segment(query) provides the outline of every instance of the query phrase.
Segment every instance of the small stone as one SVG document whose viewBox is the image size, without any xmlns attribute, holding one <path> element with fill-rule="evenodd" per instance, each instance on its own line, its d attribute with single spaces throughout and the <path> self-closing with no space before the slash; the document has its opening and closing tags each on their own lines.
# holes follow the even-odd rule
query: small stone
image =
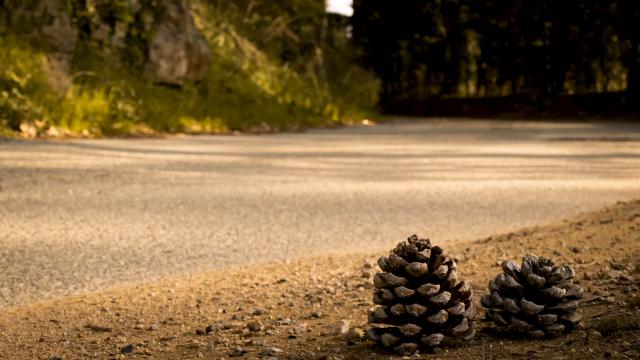
<svg viewBox="0 0 640 360">
<path fill-rule="evenodd" d="M 261 357 L 262 356 L 274 356 L 277 354 L 284 352 L 282 349 L 274 347 L 270 347 L 260 352 Z"/>
<path fill-rule="evenodd" d="M 133 352 L 135 348 L 136 347 L 132 344 L 129 344 L 121 348 L 120 349 L 120 353 L 124 354 L 128 354 Z"/>
<path fill-rule="evenodd" d="M 323 312 L 319 310 L 315 311 L 310 315 L 314 318 L 321 318 L 323 316 Z"/>
<path fill-rule="evenodd" d="M 98 332 L 111 332 L 112 330 L 113 329 L 109 327 L 92 324 L 87 324 L 86 323 L 85 328 Z"/>
<path fill-rule="evenodd" d="M 255 321 L 250 321 L 247 325 L 247 326 L 250 331 L 257 332 L 264 330 L 264 325 L 261 321 L 257 320 L 253 320 Z"/>
<path fill-rule="evenodd" d="M 570 247 L 570 250 L 575 253 L 578 254 L 584 252 L 585 249 L 580 247 L 575 246 L 571 246 L 573 247 Z"/>
<path fill-rule="evenodd" d="M 228 355 L 231 357 L 239 357 L 245 355 L 248 351 L 238 346 Z"/>
<path fill-rule="evenodd" d="M 306 332 L 307 330 L 307 325 L 303 323 L 304 324 L 301 324 L 292 328 L 291 331 L 294 334 L 302 334 Z"/>
<path fill-rule="evenodd" d="M 209 325 L 205 328 L 205 332 L 208 334 L 215 331 L 219 331 L 222 329 L 222 325 L 218 323 L 217 323 L 213 325 Z"/>
<path fill-rule="evenodd" d="M 363 329 L 357 328 L 352 328 L 346 333 L 345 337 L 348 342 L 353 343 L 358 342 L 363 340 L 365 336 L 365 332 Z"/>
<path fill-rule="evenodd" d="M 149 324 L 148 330 L 153 331 L 157 330 L 158 329 L 158 325 L 156 324 L 151 324 L 150 326 Z"/>
<path fill-rule="evenodd" d="M 265 341 L 262 339 L 256 339 L 252 340 L 248 343 L 254 346 L 263 346 L 265 345 Z"/>
<path fill-rule="evenodd" d="M 260 308 L 255 308 L 251 313 L 251 315 L 256 316 L 264 315 L 266 311 L 264 309 Z"/>
<path fill-rule="evenodd" d="M 201 329 L 196 329 L 195 333 L 197 334 L 195 335 L 204 335 L 208 334 L 203 330 Z"/>
<path fill-rule="evenodd" d="M 337 327 L 338 333 L 342 335 L 347 333 L 350 329 L 350 320 L 341 320 L 337 325 Z"/>
<path fill-rule="evenodd" d="M 602 338 L 602 334 L 598 331 L 594 330 L 590 330 L 592 331 L 589 331 L 588 336 L 592 338 L 596 338 L 597 339 Z"/>
</svg>

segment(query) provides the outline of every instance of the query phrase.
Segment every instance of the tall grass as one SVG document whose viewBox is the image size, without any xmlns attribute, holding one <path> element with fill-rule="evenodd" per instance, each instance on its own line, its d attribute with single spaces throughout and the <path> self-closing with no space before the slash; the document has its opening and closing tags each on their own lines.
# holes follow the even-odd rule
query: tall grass
<svg viewBox="0 0 640 360">
<path fill-rule="evenodd" d="M 158 85 L 146 79 L 140 68 L 126 62 L 114 63 L 112 53 L 82 42 L 78 44 L 71 68 L 70 85 L 61 92 L 57 88 L 47 55 L 36 46 L 25 42 L 7 32 L 0 36 L 0 114 L 0 128 L 18 131 L 26 123 L 39 134 L 59 134 L 93 136 L 160 133 L 216 133 L 232 131 L 268 131 L 287 130 L 348 122 L 361 117 L 375 105 L 378 81 L 351 62 L 334 66 L 340 70 L 339 74 L 331 74 L 331 64 L 325 65 L 315 57 L 307 64 L 282 61 L 270 48 L 274 45 L 256 38 L 264 24 L 256 25 L 246 21 L 246 9 L 200 1 L 191 1 L 196 24 L 209 43 L 214 57 L 203 81 L 187 83 L 178 88 Z M 286 25 L 276 18 L 266 30 L 273 39 L 287 31 Z M 315 52 L 322 55 L 322 50 L 318 47 Z"/>
</svg>

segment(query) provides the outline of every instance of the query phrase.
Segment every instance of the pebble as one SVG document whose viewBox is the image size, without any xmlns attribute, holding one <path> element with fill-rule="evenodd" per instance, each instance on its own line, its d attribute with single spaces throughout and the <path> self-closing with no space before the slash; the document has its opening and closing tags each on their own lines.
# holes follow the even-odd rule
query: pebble
<svg viewBox="0 0 640 360">
<path fill-rule="evenodd" d="M 277 354 L 284 352 L 282 349 L 274 347 L 269 347 L 261 352 L 260 355 L 263 356 L 274 356 Z"/>
<path fill-rule="evenodd" d="M 106 326 L 102 326 L 93 324 L 86 324 L 84 327 L 97 332 L 111 332 L 112 330 L 112 328 Z"/>
<path fill-rule="evenodd" d="M 262 315 L 263 315 L 267 312 L 264 309 L 260 308 L 255 308 L 251 313 L 251 315 L 257 316 Z"/>
<path fill-rule="evenodd" d="M 254 346 L 263 346 L 265 345 L 265 341 L 262 339 L 253 339 L 255 340 L 250 340 L 248 343 Z"/>
<path fill-rule="evenodd" d="M 239 357 L 245 355 L 248 351 L 238 346 L 228 355 L 231 357 Z"/>
<path fill-rule="evenodd" d="M 585 249 L 580 247 L 575 246 L 571 246 L 573 247 L 570 247 L 570 249 L 573 253 L 578 254 L 584 252 Z"/>
<path fill-rule="evenodd" d="M 365 331 L 362 329 L 358 328 L 354 328 L 350 330 L 349 330 L 345 337 L 346 337 L 347 341 L 352 342 L 354 343 L 362 340 L 365 336 Z"/>
<path fill-rule="evenodd" d="M 347 333 L 350 329 L 350 320 L 346 320 L 342 319 L 336 326 L 338 333 L 342 335 Z"/>
<path fill-rule="evenodd" d="M 363 269 L 361 275 L 362 278 L 370 279 L 373 275 L 373 271 L 370 269 Z"/>
<path fill-rule="evenodd" d="M 594 338 L 602 338 L 602 336 L 600 332 L 595 330 L 590 330 L 588 336 Z"/>
<path fill-rule="evenodd" d="M 264 325 L 261 321 L 257 320 L 252 320 L 254 321 L 250 321 L 247 325 L 248 329 L 254 332 L 258 332 L 264 330 Z"/>
<path fill-rule="evenodd" d="M 218 323 L 217 323 L 213 325 L 209 325 L 205 328 L 205 332 L 208 334 L 215 331 L 219 331 L 222 329 L 222 325 Z"/>
<path fill-rule="evenodd" d="M 302 334 L 306 332 L 307 330 L 307 324 L 302 323 L 292 328 L 291 331 L 294 334 Z"/>
<path fill-rule="evenodd" d="M 134 351 L 135 347 L 133 344 L 129 344 L 121 348 L 120 349 L 120 353 L 125 354 L 131 353 Z"/>
</svg>

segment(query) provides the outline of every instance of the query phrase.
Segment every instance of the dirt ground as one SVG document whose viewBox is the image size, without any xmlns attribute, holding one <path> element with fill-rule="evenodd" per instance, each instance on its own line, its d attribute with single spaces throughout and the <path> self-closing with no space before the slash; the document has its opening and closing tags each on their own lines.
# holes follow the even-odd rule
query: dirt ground
<svg viewBox="0 0 640 360">
<path fill-rule="evenodd" d="M 284 359 L 388 359 L 394 356 L 377 348 L 362 338 L 366 325 L 367 311 L 371 306 L 373 265 L 380 254 L 342 254 L 289 263 L 284 262 L 212 272 L 193 277 L 112 289 L 105 292 L 70 297 L 2 310 L 0 314 L 0 359 L 142 358 L 177 359 L 201 358 L 220 359 L 234 357 L 245 359 L 267 358 Z M 615 204 L 598 212 L 584 214 L 572 219 L 469 242 L 456 243 L 447 249 L 458 259 L 462 277 L 472 282 L 476 303 L 487 290 L 487 282 L 500 271 L 499 262 L 505 259 L 519 260 L 526 252 L 542 255 L 573 266 L 586 294 L 581 303 L 583 322 L 578 330 L 555 339 L 529 340 L 505 337 L 496 332 L 491 324 L 477 320 L 475 338 L 466 344 L 439 348 L 434 352 L 415 355 L 409 358 L 458 358 L 473 359 L 496 358 L 640 358 L 640 200 Z"/>
</svg>

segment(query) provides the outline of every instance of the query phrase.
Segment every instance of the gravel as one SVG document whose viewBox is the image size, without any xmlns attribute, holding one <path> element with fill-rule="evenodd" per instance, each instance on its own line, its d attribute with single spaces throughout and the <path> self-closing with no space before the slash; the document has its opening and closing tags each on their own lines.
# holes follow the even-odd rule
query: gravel
<svg viewBox="0 0 640 360">
<path fill-rule="evenodd" d="M 384 250 L 414 232 L 446 242 L 477 238 L 565 217 L 640 195 L 640 126 L 635 124 L 455 121 L 399 122 L 384 126 L 311 131 L 307 133 L 254 136 L 184 136 L 165 139 L 126 139 L 0 142 L 0 307 L 29 303 L 51 297 L 102 289 L 129 282 L 139 282 L 252 263 L 294 259 L 336 252 L 355 252 Z"/>
</svg>

